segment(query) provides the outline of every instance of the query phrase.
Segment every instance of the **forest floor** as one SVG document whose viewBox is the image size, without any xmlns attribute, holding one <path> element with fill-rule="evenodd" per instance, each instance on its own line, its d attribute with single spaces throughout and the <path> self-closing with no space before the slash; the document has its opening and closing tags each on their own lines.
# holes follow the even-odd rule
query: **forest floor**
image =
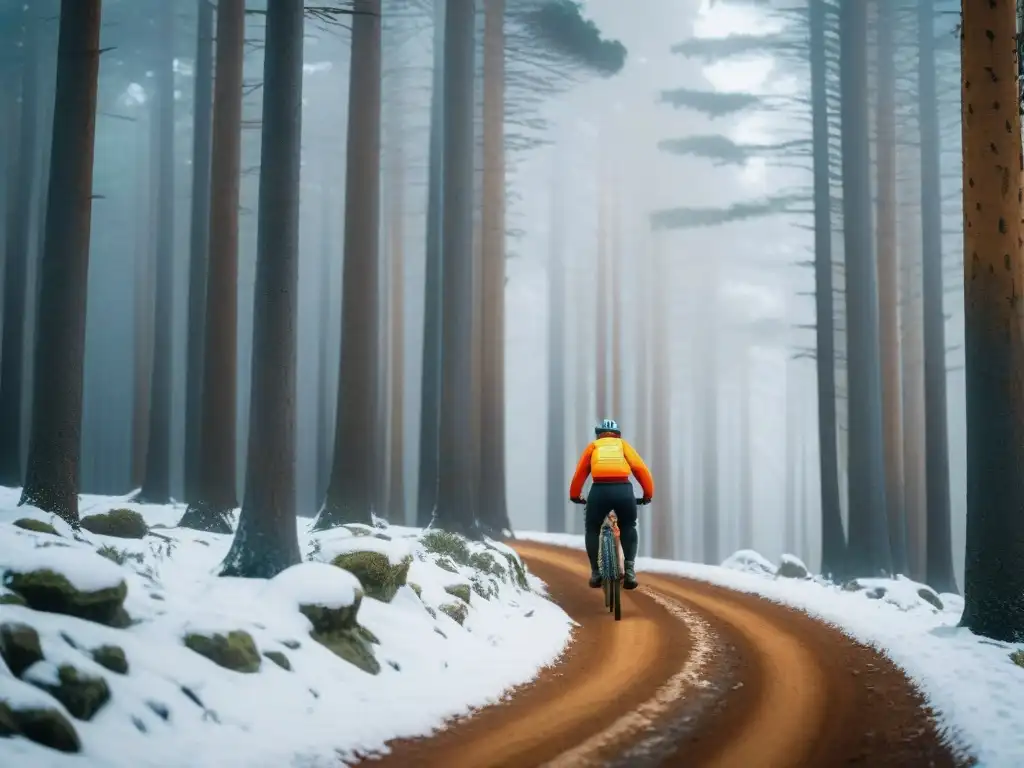
<svg viewBox="0 0 1024 768">
<path fill-rule="evenodd" d="M 184 508 L 133 504 L 124 498 L 81 496 L 82 531 L 74 531 L 62 521 L 31 507 L 17 507 L 18 491 L 0 487 L 0 765 L 195 768 L 311 767 L 356 761 L 396 738 L 429 733 L 448 719 L 500 700 L 505 690 L 534 678 L 541 667 L 556 660 L 570 639 L 571 621 L 512 550 L 497 542 L 471 543 L 448 534 L 397 527 L 351 525 L 320 533 L 309 533 L 310 518 L 296 520 L 304 561 L 270 580 L 223 578 L 216 575 L 233 537 L 175 528 Z"/>
</svg>

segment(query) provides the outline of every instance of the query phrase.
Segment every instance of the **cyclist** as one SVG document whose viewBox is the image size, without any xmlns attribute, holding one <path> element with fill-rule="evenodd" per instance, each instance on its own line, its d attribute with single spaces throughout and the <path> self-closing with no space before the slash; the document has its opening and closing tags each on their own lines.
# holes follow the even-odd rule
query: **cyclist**
<svg viewBox="0 0 1024 768">
<path fill-rule="evenodd" d="M 624 559 L 624 588 L 636 589 L 635 560 L 638 551 L 637 516 L 637 502 L 629 479 L 632 472 L 643 489 L 643 504 L 649 503 L 655 494 L 652 474 L 634 448 L 621 437 L 621 432 L 615 420 L 605 418 L 595 429 L 596 439 L 588 444 L 582 454 L 572 479 L 569 491 L 569 500 L 579 503 L 583 501 L 582 494 L 584 483 L 589 474 L 593 480 L 585 511 L 585 541 L 592 572 L 588 585 L 598 589 L 603 585 L 598 565 L 599 540 L 602 523 L 609 512 L 614 510 L 618 516 Z"/>
</svg>

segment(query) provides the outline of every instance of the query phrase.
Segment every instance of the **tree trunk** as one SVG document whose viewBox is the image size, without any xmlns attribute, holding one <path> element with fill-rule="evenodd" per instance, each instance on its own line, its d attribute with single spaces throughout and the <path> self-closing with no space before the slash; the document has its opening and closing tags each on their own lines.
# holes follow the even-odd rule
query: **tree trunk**
<svg viewBox="0 0 1024 768">
<path fill-rule="evenodd" d="M 924 340 L 925 442 L 927 522 L 926 565 L 926 582 L 941 592 L 957 592 L 953 568 L 949 488 L 949 459 L 947 425 L 945 322 L 943 305 L 941 184 L 938 106 L 935 71 L 936 64 L 934 23 L 935 11 L 933 0 L 921 0 L 918 6 L 919 40 L 919 117 L 921 136 L 922 289 Z"/>
<path fill-rule="evenodd" d="M 317 471 L 316 498 L 324 498 L 329 483 L 333 448 L 331 443 L 334 415 L 331 410 L 330 397 L 330 356 L 328 346 L 332 335 L 327 331 L 331 326 L 331 262 L 333 254 L 330 223 L 332 214 L 331 197 L 329 190 L 325 187 L 322 194 L 320 283 L 319 290 L 318 379 L 317 398 Z"/>
<path fill-rule="evenodd" d="M 437 503 L 431 526 L 476 537 L 479 530 L 471 504 L 469 478 L 472 472 L 473 462 L 469 417 L 464 405 L 471 401 L 472 360 L 473 258 L 473 194 L 475 7 L 474 3 L 453 3 L 447 10 L 445 22 L 444 66 L 444 177 L 442 231 L 442 318 L 441 401 L 439 425 L 439 450 L 445 461 L 440 462 Z"/>
<path fill-rule="evenodd" d="M 379 271 L 381 80 L 381 0 L 356 0 L 352 31 L 347 149 L 344 247 L 341 312 L 341 338 L 335 436 L 331 475 L 325 500 L 314 527 L 321 531 L 345 523 L 370 523 L 378 500 L 378 425 L 380 276 Z"/>
<path fill-rule="evenodd" d="M 750 348 L 745 342 L 741 342 L 738 379 L 739 389 L 738 397 L 739 401 L 738 417 L 739 425 L 739 493 L 740 497 L 739 516 L 739 548 L 753 548 L 754 544 L 753 475 L 753 466 L 750 401 L 751 397 L 750 385 L 751 373 Z"/>
<path fill-rule="evenodd" d="M 55 103 L 61 106 L 54 118 L 46 220 L 46 235 L 41 264 L 39 307 L 34 359 L 35 385 L 26 478 L 20 502 L 57 515 L 76 528 L 79 521 L 77 483 L 81 444 L 83 370 L 92 191 L 93 163 L 101 17 L 101 0 L 61 0 Z"/>
<path fill-rule="evenodd" d="M 965 303 L 965 361 L 967 401 L 967 532 L 962 625 L 977 634 L 1006 642 L 1024 642 L 1024 475 L 1024 387 L 1024 327 L 1021 323 L 1019 276 L 1024 268 L 1024 257 L 1020 245 L 1024 230 L 1021 221 L 1021 126 L 1015 34 L 1015 8 L 1013 0 L 992 0 L 988 3 L 965 3 L 962 14 L 962 116 Z"/>
<path fill-rule="evenodd" d="M 167 504 L 171 499 L 170 456 L 171 426 L 172 326 L 174 258 L 174 59 L 174 4 L 160 2 L 160 28 L 156 45 L 156 92 L 155 110 L 158 163 L 156 178 L 157 209 L 156 224 L 156 294 L 154 310 L 154 334 L 150 410 L 145 472 L 138 500 L 153 504 Z"/>
<path fill-rule="evenodd" d="M 706 263 L 699 268 L 704 270 L 702 278 L 703 298 L 707 328 L 698 343 L 701 348 L 700 396 L 702 451 L 702 504 L 703 512 L 701 527 L 704 563 L 717 564 L 721 561 L 719 530 L 719 496 L 718 443 L 719 433 L 718 362 L 717 347 L 719 340 L 717 329 L 719 321 L 717 290 L 718 286 L 717 269 L 712 263 Z"/>
<path fill-rule="evenodd" d="M 566 529 L 566 513 L 567 503 L 565 455 L 566 448 L 565 423 L 565 321 L 566 277 L 564 227 L 563 190 L 556 177 L 551 187 L 550 251 L 548 257 L 548 351 L 547 455 L 547 485 L 546 528 L 547 532 L 564 533 Z"/>
<path fill-rule="evenodd" d="M 191 504 L 197 498 L 200 461 L 199 448 L 202 415 L 203 349 L 207 264 L 209 249 L 213 92 L 213 7 L 210 0 L 198 0 L 197 43 L 194 80 L 192 180 L 188 308 L 187 371 L 185 417 L 184 498 Z"/>
<path fill-rule="evenodd" d="M 621 208 L 617 193 L 619 179 L 612 177 L 612 190 L 613 200 L 609 210 L 610 218 L 610 241 L 608 250 L 610 279 L 610 312 L 611 318 L 610 355 L 611 397 L 612 419 L 623 420 L 622 340 L 621 335 L 622 311 L 622 290 Z M 603 305 L 599 305 L 600 312 Z"/>
<path fill-rule="evenodd" d="M 156 142 L 153 138 L 157 123 L 152 107 L 146 113 L 147 124 L 139 133 L 139 157 L 137 161 L 137 199 L 133 299 L 133 392 L 130 485 L 133 492 L 140 489 L 145 476 L 146 448 L 148 442 L 151 375 L 154 319 L 153 300 L 154 245 L 155 197 L 151 182 L 156 166 L 154 149 Z"/>
<path fill-rule="evenodd" d="M 420 421 L 417 526 L 424 527 L 430 524 L 437 503 L 440 461 L 439 431 L 442 357 L 441 348 L 442 318 L 442 256 L 441 243 L 442 231 L 445 130 L 445 88 L 444 55 L 447 0 L 434 0 L 433 83 L 431 101 L 426 240 L 425 290 Z"/>
<path fill-rule="evenodd" d="M 916 248 L 920 224 L 916 217 L 912 220 L 908 216 L 906 229 L 914 228 L 901 250 L 902 267 L 901 296 L 903 380 L 903 408 L 904 502 L 908 539 L 908 567 L 910 578 L 920 582 L 925 580 L 926 523 L 927 517 L 924 488 L 925 469 L 924 462 L 925 415 L 922 313 L 919 270 L 920 266 L 919 253 Z"/>
<path fill-rule="evenodd" d="M 505 0 L 492 0 L 486 6 L 484 26 L 483 163 L 481 227 L 482 249 L 482 387 L 481 423 L 482 429 L 481 454 L 481 520 L 487 533 L 492 536 L 511 529 L 507 505 L 505 466 L 505 259 L 505 187 L 506 181 L 504 137 L 505 87 Z"/>
<path fill-rule="evenodd" d="M 0 351 L 0 424 L 4 425 L 0 432 L 0 486 L 20 487 L 24 478 L 22 466 L 22 424 L 26 326 L 26 303 L 32 205 L 35 198 L 35 163 L 37 159 L 36 139 L 38 126 L 39 59 L 38 42 L 40 21 L 26 7 L 25 18 L 25 37 L 21 52 L 22 64 L 20 115 L 17 130 L 17 153 L 13 178 L 7 192 L 7 221 L 5 231 L 5 249 L 2 312 L 2 347 Z"/>
<path fill-rule="evenodd" d="M 245 18 L 245 0 L 219 0 L 217 10 L 216 82 L 213 100 L 211 189 L 209 214 L 208 273 L 205 294 L 205 335 L 202 345 L 204 352 L 199 443 L 198 483 L 180 526 L 220 533 L 231 533 L 228 516 L 237 506 L 236 438 L 237 376 L 238 215 L 240 188 L 241 132 Z"/>
<path fill-rule="evenodd" d="M 659 237 L 653 271 L 652 294 L 649 298 L 654 311 L 651 332 L 651 344 L 653 361 L 650 393 L 653 410 L 657 417 L 652 419 L 651 461 L 656 483 L 657 498 L 652 515 L 651 525 L 652 555 L 657 558 L 670 559 L 676 557 L 675 542 L 672 470 L 674 465 L 671 454 L 671 438 L 673 423 L 671 401 L 672 358 L 669 337 L 669 302 L 670 268 Z"/>
<path fill-rule="evenodd" d="M 846 292 L 846 319 L 848 388 L 849 502 L 849 566 L 860 575 L 877 575 L 893 572 L 888 531 L 882 431 L 882 411 L 876 264 L 873 258 L 871 243 L 871 207 L 870 152 L 868 131 L 867 6 L 861 2 L 847 2 L 840 5 L 841 52 L 840 56 L 844 245 Z"/>
<path fill-rule="evenodd" d="M 405 179 L 404 122 L 402 115 L 404 104 L 402 85 L 396 85 L 396 108 L 392 117 L 394 145 L 391 157 L 390 189 L 388 195 L 388 220 L 389 234 L 388 263 L 390 268 L 389 285 L 390 323 L 389 356 L 389 416 L 388 420 L 389 440 L 389 455 L 385 510 L 389 519 L 400 525 L 406 524 L 404 470 L 405 322 L 404 302 L 405 286 L 405 226 Z"/>
<path fill-rule="evenodd" d="M 596 403 L 598 420 L 610 417 L 608 358 L 607 348 L 609 327 L 607 317 L 602 308 L 607 306 L 610 293 L 609 288 L 609 247 L 607 181 L 602 173 L 598 183 L 597 252 L 597 295 L 594 301 L 596 356 Z"/>
<path fill-rule="evenodd" d="M 797 495 L 797 480 L 796 476 L 797 454 L 796 416 L 798 397 L 796 390 L 793 361 L 787 356 L 785 367 L 785 452 L 784 462 L 785 470 L 784 490 L 783 549 L 786 553 L 795 554 L 797 536 L 796 527 Z"/>
<path fill-rule="evenodd" d="M 841 513 L 838 468 L 838 443 L 836 409 L 835 336 L 834 324 L 831 205 L 826 42 L 826 0 L 809 0 L 814 196 L 814 244 L 816 367 L 822 550 L 822 575 L 838 577 L 845 573 L 846 542 Z"/>
<path fill-rule="evenodd" d="M 235 537 L 223 564 L 222 575 L 268 579 L 300 560 L 295 509 L 295 431 L 299 202 L 303 44 L 303 5 L 292 0 L 267 0 L 262 126 L 261 173 L 259 190 L 250 423 L 244 500 Z"/>
<path fill-rule="evenodd" d="M 906 544 L 906 524 L 903 503 L 904 484 L 902 455 L 899 311 L 899 278 L 897 258 L 896 139 L 895 88 L 896 75 L 895 58 L 895 28 L 898 20 L 896 4 L 888 0 L 877 0 L 877 54 L 878 66 L 876 80 L 877 95 L 876 116 L 877 219 L 876 236 L 878 285 L 879 343 L 882 356 L 883 443 L 887 517 L 893 572 L 904 574 L 908 571 Z"/>
</svg>

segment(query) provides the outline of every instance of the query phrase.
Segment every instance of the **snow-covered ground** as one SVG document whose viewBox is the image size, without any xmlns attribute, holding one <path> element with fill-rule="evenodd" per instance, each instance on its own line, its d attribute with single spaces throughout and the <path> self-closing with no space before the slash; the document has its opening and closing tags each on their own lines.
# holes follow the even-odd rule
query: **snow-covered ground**
<svg viewBox="0 0 1024 768">
<path fill-rule="evenodd" d="M 638 557 L 636 570 L 688 577 L 755 594 L 800 609 L 839 628 L 850 637 L 879 649 L 914 680 L 954 744 L 978 758 L 979 768 L 1019 768 L 1024 765 L 1024 646 L 997 642 L 977 636 L 958 625 L 963 606 L 963 598 L 954 594 L 937 595 L 926 586 L 906 579 L 857 579 L 859 589 L 843 589 L 816 577 L 785 578 L 778 570 L 799 576 L 804 564 L 794 557 L 784 555 L 778 567 L 753 551 L 740 551 L 716 566 Z M 583 550 L 583 536 L 517 531 L 516 537 Z M 1010 659 L 1012 653 L 1018 654 L 1019 666 Z M 937 597 L 942 609 L 932 604 Z"/>
<path fill-rule="evenodd" d="M 381 749 L 390 738 L 428 734 L 449 718 L 500 699 L 506 690 L 534 678 L 542 667 L 555 661 L 569 641 L 572 620 L 546 597 L 543 584 L 525 570 L 515 553 L 500 543 L 471 544 L 449 535 L 396 527 L 349 526 L 311 535 L 309 519 L 296 521 L 305 562 L 267 580 L 216 577 L 232 537 L 175 528 L 184 508 L 137 505 L 118 498 L 82 496 L 81 517 L 121 509 L 138 511 L 150 529 L 139 539 L 75 532 L 58 519 L 33 508 L 17 507 L 18 491 L 0 488 L 0 737 L 13 730 L 81 751 L 66 754 L 18 736 L 0 739 L 0 765 L 195 768 L 329 766 Z M 56 533 L 25 529 L 27 519 L 49 524 Z"/>
</svg>

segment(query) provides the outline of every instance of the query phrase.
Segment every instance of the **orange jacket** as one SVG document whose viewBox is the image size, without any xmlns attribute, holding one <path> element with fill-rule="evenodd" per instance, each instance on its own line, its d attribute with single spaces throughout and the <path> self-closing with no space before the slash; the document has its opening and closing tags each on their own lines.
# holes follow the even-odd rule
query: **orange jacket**
<svg viewBox="0 0 1024 768">
<path fill-rule="evenodd" d="M 654 484 L 652 475 L 640 456 L 630 444 L 620 437 L 602 436 L 588 444 L 582 454 L 572 479 L 568 495 L 571 499 L 580 498 L 587 475 L 591 475 L 595 482 L 628 482 L 631 472 L 642 487 L 645 498 L 654 498 Z"/>
</svg>

